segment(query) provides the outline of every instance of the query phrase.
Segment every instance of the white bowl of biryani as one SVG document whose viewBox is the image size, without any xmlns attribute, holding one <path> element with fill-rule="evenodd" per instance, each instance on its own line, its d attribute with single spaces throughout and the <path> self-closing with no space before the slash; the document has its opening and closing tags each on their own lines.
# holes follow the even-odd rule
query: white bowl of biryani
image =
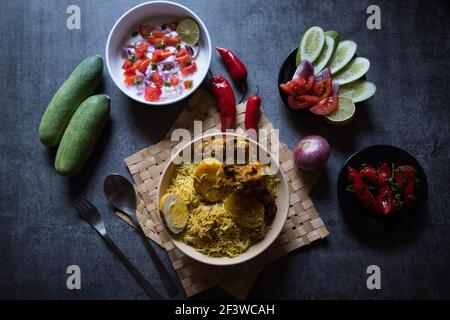
<svg viewBox="0 0 450 320">
<path fill-rule="evenodd" d="M 210 36 L 206 27 L 199 17 L 191 10 L 179 4 L 167 1 L 154 1 L 138 5 L 122 15 L 114 25 L 107 39 L 105 57 L 108 72 L 116 85 L 120 90 L 131 98 L 139 102 L 150 105 L 165 105 L 174 103 L 185 98 L 194 92 L 205 78 L 210 66 L 212 53 Z"/>
<path fill-rule="evenodd" d="M 159 213 L 169 237 L 177 248 L 188 256 L 202 263 L 222 266 L 238 264 L 256 257 L 269 247 L 279 235 L 286 221 L 289 208 L 289 196 L 287 180 L 278 163 L 263 146 L 241 135 L 229 133 L 213 133 L 193 140 L 177 151 L 162 173 L 157 192 Z M 236 162 L 237 154 L 246 156 L 244 161 Z M 258 150 L 258 155 L 253 151 Z M 265 157 L 259 157 L 263 153 Z M 230 162 L 230 154 L 233 162 Z"/>
</svg>

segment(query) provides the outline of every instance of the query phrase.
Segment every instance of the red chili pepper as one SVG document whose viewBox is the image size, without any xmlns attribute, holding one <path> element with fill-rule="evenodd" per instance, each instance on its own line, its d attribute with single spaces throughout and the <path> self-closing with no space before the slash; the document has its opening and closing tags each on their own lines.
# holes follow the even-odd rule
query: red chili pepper
<svg viewBox="0 0 450 320">
<path fill-rule="evenodd" d="M 379 206 L 384 214 L 387 215 L 391 213 L 395 208 L 395 202 L 393 198 L 392 190 L 389 184 L 385 183 L 384 185 L 380 187 L 377 195 L 377 199 Z"/>
<path fill-rule="evenodd" d="M 380 208 L 376 199 L 372 196 L 368 187 L 364 182 L 360 173 L 356 170 L 354 168 L 348 167 L 349 180 L 352 184 L 353 189 L 360 202 L 364 205 L 366 209 L 373 213 L 377 214 L 380 213 Z"/>
<path fill-rule="evenodd" d="M 390 165 L 386 164 L 388 163 L 384 163 L 379 167 L 378 174 L 378 185 L 381 186 L 383 185 L 391 178 L 392 174 Z"/>
<path fill-rule="evenodd" d="M 236 125 L 236 117 L 237 113 L 236 108 L 236 101 L 234 93 L 231 85 L 228 80 L 221 76 L 213 76 L 210 80 L 210 84 L 212 92 L 219 106 L 220 113 L 221 117 L 221 131 L 224 132 L 228 129 L 235 129 Z"/>
<path fill-rule="evenodd" d="M 377 184 L 378 182 L 378 173 L 376 169 L 374 167 L 370 166 L 364 166 L 360 171 L 361 174 L 364 180 L 371 183 Z"/>
<path fill-rule="evenodd" d="M 246 85 L 246 80 L 248 75 L 247 70 L 244 64 L 236 54 L 229 50 L 221 47 L 217 47 L 216 49 L 224 61 L 226 67 L 232 78 L 235 83 L 240 85 L 240 89 L 243 94 L 241 102 L 245 96 L 247 88 Z"/>
<path fill-rule="evenodd" d="M 399 165 L 395 171 L 395 182 L 400 185 L 403 189 L 403 198 L 408 208 L 413 208 L 415 199 L 414 197 L 415 175 L 415 170 L 412 166 L 404 165 Z"/>
<path fill-rule="evenodd" d="M 257 142 L 257 137 L 258 123 L 261 112 L 260 108 L 261 104 L 261 100 L 258 95 L 259 87 L 256 94 L 256 95 L 248 97 L 246 106 L 245 117 L 245 128 L 248 133 L 249 137 Z"/>
</svg>

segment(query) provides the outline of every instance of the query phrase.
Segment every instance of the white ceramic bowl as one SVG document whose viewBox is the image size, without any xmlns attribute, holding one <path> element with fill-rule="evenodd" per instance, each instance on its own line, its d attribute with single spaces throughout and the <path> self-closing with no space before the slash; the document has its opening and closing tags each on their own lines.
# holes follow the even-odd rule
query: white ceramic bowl
<svg viewBox="0 0 450 320">
<path fill-rule="evenodd" d="M 233 265 L 247 261 L 255 257 L 260 254 L 270 246 L 279 235 L 286 221 L 289 208 L 289 193 L 287 184 L 287 180 L 283 172 L 279 168 L 278 162 L 277 177 L 281 180 L 277 186 L 277 200 L 276 198 L 277 211 L 272 223 L 264 238 L 259 242 L 254 244 L 246 251 L 240 255 L 234 258 L 224 257 L 211 257 L 199 252 L 192 247 L 173 237 L 169 230 L 165 227 L 170 239 L 177 248 L 188 256 L 198 261 L 206 264 L 222 266 Z M 171 180 L 176 164 L 174 164 L 175 155 L 167 165 L 163 172 L 158 186 L 157 195 L 158 211 L 159 209 L 159 200 L 166 192 Z M 229 133 L 212 133 L 193 140 L 189 143 L 182 147 L 180 151 L 186 150 L 192 146 L 198 139 L 207 139 L 214 136 L 230 136 L 243 137 L 245 136 Z M 265 152 L 267 152 L 265 148 L 258 144 Z M 251 143 L 256 143 L 251 140 L 248 141 Z"/>
<path fill-rule="evenodd" d="M 174 103 L 187 97 L 195 91 L 205 78 L 210 66 L 212 53 L 210 36 L 207 29 L 204 24 L 196 14 L 189 9 L 179 4 L 166 1 L 155 1 L 141 4 L 131 9 L 122 15 L 114 25 L 107 40 L 105 57 L 108 71 L 115 84 L 120 90 L 131 98 L 139 102 L 150 105 L 165 105 Z M 186 18 L 190 18 L 197 22 L 200 30 L 199 47 L 199 53 L 195 59 L 198 71 L 192 76 L 193 84 L 193 88 L 188 90 L 184 90 L 180 96 L 174 98 L 161 101 L 152 102 L 144 100 L 144 95 L 139 96 L 131 89 L 126 87 L 123 82 L 124 78 L 122 68 L 123 59 L 121 56 L 121 48 L 131 41 L 133 31 L 137 30 L 140 24 L 145 24 L 160 25 L 175 20 L 181 21 Z"/>
</svg>

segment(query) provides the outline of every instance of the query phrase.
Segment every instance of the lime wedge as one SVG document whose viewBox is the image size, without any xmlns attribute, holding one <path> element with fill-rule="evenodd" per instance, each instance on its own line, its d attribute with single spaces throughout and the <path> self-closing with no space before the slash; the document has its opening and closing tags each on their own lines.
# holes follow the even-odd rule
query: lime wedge
<svg viewBox="0 0 450 320">
<path fill-rule="evenodd" d="M 347 124 L 353 119 L 355 112 L 355 106 L 351 98 L 344 96 L 339 95 L 339 105 L 337 110 L 330 114 L 326 116 L 325 115 L 325 120 L 330 123 L 338 125 L 343 125 Z"/>
<path fill-rule="evenodd" d="M 338 46 L 327 65 L 331 69 L 331 73 L 334 74 L 343 68 L 353 57 L 355 53 L 357 48 L 357 44 L 350 40 L 346 40 L 339 43 Z"/>
<path fill-rule="evenodd" d="M 340 94 L 344 96 L 350 97 L 354 103 L 357 103 L 368 99 L 375 94 L 376 90 L 376 86 L 372 83 L 366 80 L 360 79 L 340 87 Z"/>
<path fill-rule="evenodd" d="M 331 57 L 333 53 L 334 44 L 334 39 L 331 37 L 326 35 L 325 38 L 325 43 L 322 51 L 320 55 L 317 59 L 314 64 L 314 73 L 317 75 L 326 65 Z"/>
<path fill-rule="evenodd" d="M 324 32 L 321 27 L 314 26 L 307 30 L 302 37 L 299 48 L 297 52 L 296 62 L 297 66 L 299 65 L 302 60 L 307 60 L 312 63 L 318 58 L 324 46 L 325 42 L 325 36 Z"/>
<path fill-rule="evenodd" d="M 329 36 L 329 37 L 333 38 L 334 42 L 334 45 L 333 52 L 335 51 L 339 43 L 339 39 L 340 39 L 339 33 L 333 30 L 330 30 L 325 32 L 325 36 Z"/>
<path fill-rule="evenodd" d="M 351 60 L 346 66 L 333 76 L 333 82 L 342 85 L 347 84 L 356 80 L 360 78 L 369 70 L 370 66 L 370 62 L 367 58 L 358 57 Z"/>
<path fill-rule="evenodd" d="M 176 32 L 179 34 L 181 40 L 188 44 L 189 45 L 194 45 L 198 42 L 200 33 L 198 24 L 193 20 L 191 19 L 187 19 L 183 20 L 178 24 Z"/>
</svg>

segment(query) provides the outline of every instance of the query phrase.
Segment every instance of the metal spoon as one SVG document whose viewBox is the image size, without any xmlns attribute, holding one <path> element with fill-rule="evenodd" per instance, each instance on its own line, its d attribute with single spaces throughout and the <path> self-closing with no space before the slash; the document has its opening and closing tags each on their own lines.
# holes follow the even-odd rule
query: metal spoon
<svg viewBox="0 0 450 320">
<path fill-rule="evenodd" d="M 133 185 L 124 177 L 119 174 L 111 174 L 104 179 L 104 192 L 107 199 L 112 206 L 126 214 L 133 222 L 143 241 L 149 255 L 152 260 L 166 290 L 169 295 L 172 296 L 179 292 L 172 278 L 164 266 L 159 257 L 150 243 L 140 225 L 137 219 L 136 212 L 136 197 Z"/>
</svg>

